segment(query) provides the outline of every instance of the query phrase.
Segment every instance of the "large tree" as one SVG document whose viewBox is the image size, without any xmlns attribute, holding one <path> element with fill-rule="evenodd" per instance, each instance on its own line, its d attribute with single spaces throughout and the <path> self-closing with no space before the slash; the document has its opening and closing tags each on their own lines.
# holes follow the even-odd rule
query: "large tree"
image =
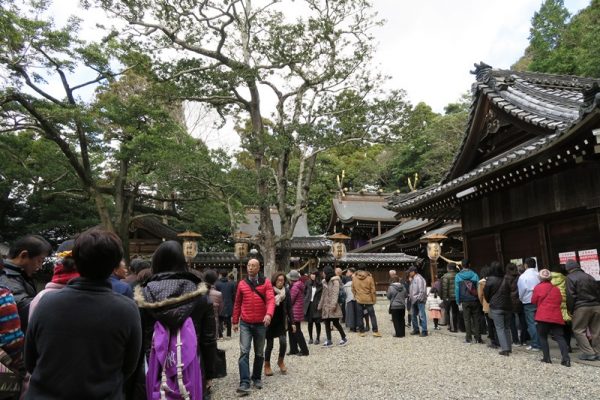
<svg viewBox="0 0 600 400">
<path fill-rule="evenodd" d="M 204 144 L 188 135 L 181 123 L 181 102 L 166 103 L 163 94 L 165 89 L 152 73 L 147 59 L 133 48 L 125 48 L 112 35 L 92 44 L 79 40 L 79 20 L 72 17 L 64 27 L 56 27 L 51 19 L 43 19 L 45 3 L 33 2 L 28 6 L 3 0 L 0 12 L 0 68 L 8 73 L 0 93 L 0 131 L 6 144 L 23 134 L 44 146 L 52 146 L 52 152 L 61 156 L 49 170 L 63 169 L 63 173 L 56 173 L 52 185 L 46 185 L 46 197 L 66 197 L 72 202 L 93 202 L 99 220 L 106 228 L 116 231 L 124 242 L 126 251 L 130 221 L 148 214 L 180 217 L 180 202 L 210 197 L 203 186 L 175 185 L 182 182 L 176 179 L 194 163 L 195 167 L 211 164 L 210 155 Z M 22 202 L 32 199 L 37 186 L 27 184 L 20 194 Z M 12 185 L 3 195 L 14 198 L 19 186 Z M 14 162 L 22 162 L 18 154 Z"/>
<path fill-rule="evenodd" d="M 369 64 L 373 51 L 373 41 L 368 29 L 379 23 L 372 14 L 370 1 L 366 0 L 253 1 L 249 0 L 216 1 L 144 0 L 98 0 L 104 9 L 128 22 L 127 39 L 145 47 L 159 67 L 156 72 L 166 81 L 177 87 L 177 96 L 172 100 L 186 100 L 208 104 L 224 116 L 233 116 L 240 121 L 249 120 L 249 129 L 243 129 L 242 147 L 251 156 L 255 178 L 255 204 L 260 212 L 260 234 L 250 241 L 260 247 L 267 273 L 275 270 L 278 261 L 283 268 L 288 267 L 289 245 L 296 223 L 307 207 L 309 193 L 319 154 L 339 144 L 380 139 L 394 133 L 403 122 L 402 93 L 398 92 L 385 96 L 377 89 L 384 77 L 370 74 Z M 270 211 L 271 205 L 276 207 L 281 220 L 281 235 L 276 235 Z M 367 109 L 372 111 L 355 120 L 351 126 L 345 124 L 356 109 Z M 276 259 L 276 248 L 280 249 L 281 260 Z M 272 122 L 265 126 L 265 117 Z"/>
</svg>

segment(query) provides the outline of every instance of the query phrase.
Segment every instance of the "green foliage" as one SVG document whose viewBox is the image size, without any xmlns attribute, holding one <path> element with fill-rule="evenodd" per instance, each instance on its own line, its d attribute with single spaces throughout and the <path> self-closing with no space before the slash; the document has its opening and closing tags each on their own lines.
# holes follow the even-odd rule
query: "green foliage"
<svg viewBox="0 0 600 400">
<path fill-rule="evenodd" d="M 548 0 L 543 3 L 539 11 L 533 16 L 530 40 L 530 44 L 524 55 L 512 68 L 519 70 L 523 70 L 594 77 L 600 77 L 600 18 L 600 0 L 592 0 L 590 5 L 571 18 L 562 1 L 552 1 Z"/>
</svg>

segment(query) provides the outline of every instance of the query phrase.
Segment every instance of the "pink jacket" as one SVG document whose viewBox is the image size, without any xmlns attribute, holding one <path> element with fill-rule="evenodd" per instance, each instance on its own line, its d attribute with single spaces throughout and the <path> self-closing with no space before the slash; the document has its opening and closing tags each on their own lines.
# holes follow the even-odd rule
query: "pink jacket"
<svg viewBox="0 0 600 400">
<path fill-rule="evenodd" d="M 304 317 L 303 305 L 304 307 L 304 293 L 305 287 L 304 283 L 300 280 L 292 282 L 290 290 L 290 298 L 292 310 L 292 322 L 301 322 Z"/>
</svg>

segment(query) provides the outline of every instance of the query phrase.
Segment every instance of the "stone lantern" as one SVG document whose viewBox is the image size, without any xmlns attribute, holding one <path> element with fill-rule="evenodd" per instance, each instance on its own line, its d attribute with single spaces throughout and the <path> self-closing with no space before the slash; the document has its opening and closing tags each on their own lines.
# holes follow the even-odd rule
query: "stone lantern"
<svg viewBox="0 0 600 400">
<path fill-rule="evenodd" d="M 183 251 L 187 264 L 191 265 L 192 261 L 198 253 L 198 239 L 203 236 L 198 233 L 187 230 L 177 235 L 177 236 L 183 239 Z"/>
<path fill-rule="evenodd" d="M 424 239 L 427 243 L 427 254 L 430 261 L 431 287 L 434 283 L 437 275 L 437 262 L 441 255 L 441 241 L 447 238 L 447 236 L 439 234 L 432 234 L 425 237 Z"/>
<path fill-rule="evenodd" d="M 343 258 L 346 253 L 346 246 L 343 241 L 350 239 L 350 237 L 344 234 L 340 233 L 336 233 L 328 237 L 328 238 L 334 241 L 332 248 L 332 253 L 336 260 Z"/>
</svg>

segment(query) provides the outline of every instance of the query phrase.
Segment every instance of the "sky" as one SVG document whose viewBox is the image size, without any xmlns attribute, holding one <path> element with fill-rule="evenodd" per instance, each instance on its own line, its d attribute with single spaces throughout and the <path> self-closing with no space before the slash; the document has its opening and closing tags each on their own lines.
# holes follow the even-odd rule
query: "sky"
<svg viewBox="0 0 600 400">
<path fill-rule="evenodd" d="M 482 61 L 496 68 L 507 69 L 520 58 L 527 46 L 531 19 L 542 3 L 541 0 L 373 0 L 375 11 L 387 22 L 381 27 L 375 28 L 373 32 L 377 45 L 373 66 L 392 79 L 385 85 L 390 89 L 404 89 L 411 103 L 425 102 L 437 112 L 443 112 L 444 106 L 459 99 L 462 94 L 469 91 L 474 78 L 469 71 L 473 69 L 473 64 Z M 231 151 L 239 147 L 239 139 L 233 131 L 231 123 L 220 129 L 204 129 L 201 136 L 210 147 L 224 147 Z M 77 0 L 54 0 L 59 7 L 55 17 L 59 20 L 69 13 L 77 12 Z M 564 0 L 565 6 L 573 14 L 590 4 L 590 0 Z M 84 22 L 88 27 L 83 34 L 94 35 L 93 23 L 105 20 L 101 15 L 87 15 Z M 208 127 L 190 114 L 190 123 Z"/>
</svg>

